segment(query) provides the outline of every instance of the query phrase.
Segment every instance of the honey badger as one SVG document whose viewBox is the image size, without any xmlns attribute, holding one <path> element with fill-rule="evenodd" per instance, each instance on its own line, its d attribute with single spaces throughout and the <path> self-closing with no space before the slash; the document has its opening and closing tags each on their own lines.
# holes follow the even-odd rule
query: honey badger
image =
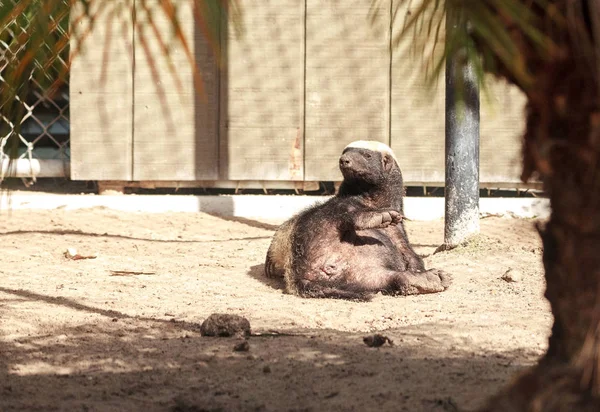
<svg viewBox="0 0 600 412">
<path fill-rule="evenodd" d="M 344 179 L 338 194 L 324 203 L 310 207 L 282 224 L 275 233 L 266 257 L 265 270 L 266 277 L 284 277 L 287 292 L 305 297 L 367 300 L 373 293 L 380 292 L 388 294 L 403 295 L 442 292 L 451 284 L 451 276 L 439 270 L 425 270 L 423 261 L 410 246 L 402 220 L 404 189 L 402 175 L 395 156 L 390 147 L 382 143 L 374 141 L 356 141 L 344 148 L 338 163 Z"/>
</svg>

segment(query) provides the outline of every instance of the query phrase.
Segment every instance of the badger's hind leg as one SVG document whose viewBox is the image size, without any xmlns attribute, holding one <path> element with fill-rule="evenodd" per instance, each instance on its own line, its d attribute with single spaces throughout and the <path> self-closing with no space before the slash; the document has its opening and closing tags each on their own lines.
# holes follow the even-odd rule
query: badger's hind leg
<svg viewBox="0 0 600 412">
<path fill-rule="evenodd" d="M 372 296 L 372 292 L 367 290 L 358 285 L 342 284 L 336 282 L 324 280 L 312 280 L 302 279 L 297 286 L 298 295 L 307 298 L 326 298 L 341 299 L 361 301 L 366 301 L 370 300 Z"/>
<path fill-rule="evenodd" d="M 399 271 L 393 270 L 383 267 L 370 267 L 364 266 L 360 268 L 356 267 L 352 270 L 346 273 L 345 281 L 350 286 L 366 292 L 373 293 L 379 292 L 391 295 L 413 295 L 443 292 L 452 284 L 452 276 L 443 271 L 435 269 L 423 271 Z"/>
<path fill-rule="evenodd" d="M 370 299 L 374 293 L 380 292 L 390 295 L 413 295 L 444 292 L 452 282 L 452 276 L 441 270 L 433 269 L 421 272 L 395 271 L 380 268 L 371 270 L 366 276 L 358 274 L 345 273 L 343 279 L 336 276 L 329 277 L 326 271 L 321 270 L 314 272 L 300 280 L 297 284 L 297 291 L 300 296 L 312 298 L 334 298 L 366 301 Z"/>
<path fill-rule="evenodd" d="M 264 268 L 265 276 L 269 278 L 279 278 L 284 277 L 286 271 L 290 264 L 292 257 L 291 245 L 295 219 L 290 219 L 282 224 L 277 230 L 273 237 L 266 256 Z"/>
<path fill-rule="evenodd" d="M 264 266 L 265 276 L 268 278 L 280 278 L 284 277 L 284 272 L 285 274 L 284 268 L 276 263 L 271 255 L 267 254 Z"/>
</svg>

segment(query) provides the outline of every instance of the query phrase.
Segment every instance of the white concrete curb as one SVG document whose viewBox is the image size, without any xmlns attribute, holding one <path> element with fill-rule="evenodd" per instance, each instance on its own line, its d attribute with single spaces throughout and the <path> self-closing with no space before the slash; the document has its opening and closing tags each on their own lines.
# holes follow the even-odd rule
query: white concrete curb
<svg viewBox="0 0 600 412">
<path fill-rule="evenodd" d="M 12 193 L 9 198 L 3 195 L 0 204 L 1 212 L 10 208 L 14 210 L 33 209 L 55 209 L 59 208 L 70 210 L 97 207 L 105 207 L 110 209 L 134 212 L 158 213 L 165 212 L 201 212 L 247 218 L 285 219 L 316 202 L 325 200 L 329 197 L 321 196 L 236 195 L 206 196 L 180 195 L 76 195 L 25 193 Z M 480 203 L 480 212 L 482 216 L 492 215 L 509 216 L 525 218 L 546 218 L 549 214 L 549 203 L 547 199 L 535 198 L 481 198 Z M 444 218 L 444 198 L 408 197 L 405 200 L 405 216 L 412 220 L 432 220 Z"/>
</svg>

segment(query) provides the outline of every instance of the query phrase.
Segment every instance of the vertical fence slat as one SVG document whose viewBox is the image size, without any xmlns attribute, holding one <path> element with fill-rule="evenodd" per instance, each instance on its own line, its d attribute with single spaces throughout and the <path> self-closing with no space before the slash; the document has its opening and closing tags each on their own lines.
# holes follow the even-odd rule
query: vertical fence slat
<svg viewBox="0 0 600 412">
<path fill-rule="evenodd" d="M 193 67 L 179 42 L 174 42 L 172 24 L 160 7 L 157 0 L 136 1 L 136 18 L 143 31 L 136 31 L 135 38 L 134 104 L 134 128 L 133 179 L 138 180 L 208 180 L 218 178 L 218 67 L 213 50 L 194 20 L 193 0 L 186 0 L 178 3 L 178 14 L 183 32 L 194 56 L 201 78 L 203 90 L 195 87 Z M 166 58 L 155 33 L 147 23 L 149 11 L 165 45 L 170 45 L 170 59 Z"/>
<path fill-rule="evenodd" d="M 221 78 L 220 113 L 220 161 L 221 179 L 240 180 L 248 179 L 269 180 L 303 180 L 303 144 L 304 18 L 305 0 L 249 0 L 242 2 L 243 38 L 235 38 L 233 26 L 222 29 L 222 44 L 227 56 L 227 67 Z"/>
<path fill-rule="evenodd" d="M 337 166 L 337 161 L 344 146 L 350 142 L 361 139 L 378 140 L 389 144 L 389 108 L 390 54 L 389 47 L 390 33 L 389 20 L 384 17 L 390 14 L 390 1 L 381 1 L 378 5 L 381 18 L 370 24 L 369 15 L 372 1 L 366 0 L 341 0 L 331 1 L 307 0 L 306 108 L 306 180 L 338 180 L 342 177 Z"/>
<path fill-rule="evenodd" d="M 521 171 L 521 141 L 525 128 L 525 113 L 524 108 L 526 101 L 525 96 L 515 87 L 509 85 L 503 81 L 496 81 L 487 85 L 489 89 L 487 95 L 482 92 L 481 97 L 480 148 L 480 183 L 521 183 L 520 177 Z"/>
<path fill-rule="evenodd" d="M 75 180 L 130 180 L 132 176 L 132 131 L 133 127 L 132 110 L 133 88 L 133 36 L 131 11 L 126 7 L 118 7 L 109 4 L 97 17 L 94 28 L 85 41 L 83 53 L 76 58 L 71 66 L 70 85 L 71 176 Z M 72 11 L 72 22 L 76 22 L 81 12 L 80 8 L 74 7 Z M 78 30 L 85 31 L 86 20 L 80 20 Z M 98 7 L 99 2 L 94 2 L 92 7 Z M 73 42 L 70 52 L 74 52 Z"/>
<path fill-rule="evenodd" d="M 436 182 L 443 184 L 445 180 L 444 165 L 444 149 L 445 89 L 443 79 L 438 83 L 437 89 L 432 92 L 427 91 L 424 83 L 425 63 L 422 50 L 412 52 L 411 47 L 413 39 L 412 33 L 392 51 L 391 112 L 391 145 L 398 158 L 405 182 L 428 183 Z M 393 7 L 398 10 L 392 29 L 393 37 L 397 37 L 401 32 L 409 7 L 418 8 L 420 2 L 404 2 L 400 0 L 393 0 Z"/>
</svg>

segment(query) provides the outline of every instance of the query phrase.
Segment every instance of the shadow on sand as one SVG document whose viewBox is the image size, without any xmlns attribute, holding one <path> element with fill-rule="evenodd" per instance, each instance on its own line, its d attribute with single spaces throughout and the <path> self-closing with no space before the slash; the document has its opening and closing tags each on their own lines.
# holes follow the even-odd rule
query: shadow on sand
<svg viewBox="0 0 600 412">
<path fill-rule="evenodd" d="M 247 273 L 249 276 L 274 289 L 279 290 L 283 290 L 285 286 L 283 278 L 269 278 L 265 276 L 264 269 L 264 264 L 257 264 L 259 265 L 254 265 L 250 267 L 250 269 Z"/>
<path fill-rule="evenodd" d="M 454 350 L 426 349 L 405 330 L 399 329 L 384 332 L 396 342 L 394 346 L 368 348 L 362 341 L 363 335 L 333 331 L 298 330 L 295 335 L 249 338 L 250 352 L 233 352 L 236 338 L 203 338 L 190 324 L 134 317 L 40 294 L 3 288 L 1 292 L 24 299 L 38 300 L 103 315 L 94 322 L 14 339 L 6 337 L 0 340 L 0 410 L 133 410 L 156 411 L 300 411 L 341 410 L 414 411 L 458 411 L 460 406 L 475 407 L 531 360 L 522 351 L 497 353 L 464 353 Z M 0 317 L 8 316 L 0 301 Z M 433 329 L 437 325 L 422 325 Z"/>
</svg>

